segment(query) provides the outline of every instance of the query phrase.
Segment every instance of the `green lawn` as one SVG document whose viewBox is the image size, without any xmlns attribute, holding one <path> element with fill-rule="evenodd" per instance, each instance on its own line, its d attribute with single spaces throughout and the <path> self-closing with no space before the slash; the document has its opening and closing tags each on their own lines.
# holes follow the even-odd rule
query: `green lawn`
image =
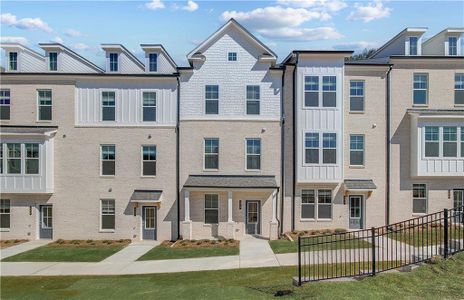
<svg viewBox="0 0 464 300">
<path fill-rule="evenodd" d="M 371 245 L 369 242 L 362 240 L 357 240 L 348 239 L 344 240 L 340 240 L 333 243 L 321 244 L 309 245 L 303 249 L 314 251 L 326 249 L 328 250 L 343 249 L 363 248 L 367 248 Z M 276 254 L 287 253 L 293 253 L 298 251 L 297 241 L 290 241 L 286 239 L 281 239 L 279 240 L 273 240 L 269 242 L 272 249 Z M 320 237 L 311 239 L 311 243 L 316 243 L 325 242 L 324 237 Z M 335 242 L 336 237 L 333 237 Z"/>
<path fill-rule="evenodd" d="M 138 259 L 139 260 L 160 260 L 169 259 L 192 258 L 205 257 L 218 256 L 222 256 L 239 255 L 239 246 L 223 247 L 219 247 L 211 246 L 213 247 L 190 248 L 187 247 L 183 248 L 178 248 L 162 245 L 164 244 L 155 247 Z"/>
<path fill-rule="evenodd" d="M 437 264 L 424 266 L 410 273 L 393 273 L 383 274 L 353 282 L 323 282 L 306 284 L 301 287 L 293 287 L 291 281 L 296 272 L 296 267 L 288 267 L 232 270 L 144 275 L 110 276 L 35 277 L 1 277 L 1 299 L 61 299 L 65 298 L 88 299 L 274 299 L 273 294 L 278 290 L 289 290 L 293 293 L 285 298 L 291 299 L 306 299 L 310 298 L 327 299 L 461 299 L 464 291 L 464 252 Z"/>
<path fill-rule="evenodd" d="M 415 246 L 443 244 L 444 228 L 440 228 L 434 227 L 435 228 L 420 229 L 416 228 L 410 231 L 405 230 L 401 230 L 401 232 L 393 233 L 389 233 L 387 236 L 390 238 Z M 464 229 L 462 228 L 456 227 L 456 230 L 454 227 L 450 227 L 449 231 L 449 235 L 450 239 L 464 239 Z"/>
</svg>

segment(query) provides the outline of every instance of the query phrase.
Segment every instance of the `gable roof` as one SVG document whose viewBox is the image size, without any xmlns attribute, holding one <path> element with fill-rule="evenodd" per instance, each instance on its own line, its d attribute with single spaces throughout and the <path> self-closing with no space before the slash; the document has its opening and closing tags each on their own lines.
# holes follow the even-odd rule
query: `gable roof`
<svg viewBox="0 0 464 300">
<path fill-rule="evenodd" d="M 0 47 L 6 50 L 7 49 L 20 49 L 23 51 L 27 52 L 32 55 L 41 60 L 45 61 L 45 56 L 23 45 L 19 43 L 2 43 L 1 42 Z"/>
<path fill-rule="evenodd" d="M 424 42 L 423 41 L 423 45 L 426 45 L 437 38 L 443 35 L 460 35 L 464 34 L 464 28 L 454 28 L 448 27 L 450 28 L 446 28 L 430 38 Z"/>
<path fill-rule="evenodd" d="M 154 49 L 159 50 L 163 53 L 174 68 L 177 68 L 177 65 L 173 59 L 166 50 L 161 44 L 140 44 L 141 49 L 148 52 L 149 50 Z"/>
<path fill-rule="evenodd" d="M 39 43 L 39 46 L 46 51 L 48 50 L 46 49 L 59 49 L 79 61 L 98 72 L 104 72 L 104 70 L 82 56 L 60 43 Z"/>
<path fill-rule="evenodd" d="M 411 33 L 415 32 L 420 33 L 422 34 L 426 32 L 428 28 L 426 27 L 408 27 L 403 30 L 392 38 L 379 48 L 369 57 L 367 58 L 374 58 L 383 51 L 390 45 L 401 37 L 402 37 L 407 33 Z"/>
<path fill-rule="evenodd" d="M 118 49 L 127 55 L 129 58 L 130 59 L 144 71 L 145 71 L 145 65 L 131 52 L 121 44 L 101 44 L 102 49 L 106 50 L 104 51 L 111 49 Z"/>
<path fill-rule="evenodd" d="M 246 36 L 259 48 L 265 51 L 264 55 L 265 54 L 270 56 L 276 60 L 278 56 L 269 48 L 259 40 L 245 28 L 234 19 L 232 18 L 228 21 L 221 27 L 200 44 L 190 52 L 187 56 L 188 60 L 190 61 L 194 55 L 202 52 L 201 50 L 210 44 L 219 36 L 230 27 L 233 27 Z"/>
</svg>

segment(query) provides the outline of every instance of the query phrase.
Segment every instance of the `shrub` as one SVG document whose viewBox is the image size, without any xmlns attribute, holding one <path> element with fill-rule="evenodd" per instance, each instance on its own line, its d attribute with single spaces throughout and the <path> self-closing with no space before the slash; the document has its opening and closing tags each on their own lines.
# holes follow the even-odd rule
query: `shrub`
<svg viewBox="0 0 464 300">
<path fill-rule="evenodd" d="M 85 242 L 89 244 L 93 243 L 93 240 L 90 239 Z"/>
<path fill-rule="evenodd" d="M 347 230 L 343 228 L 337 228 L 333 231 L 336 233 L 343 233 L 347 232 Z"/>
<path fill-rule="evenodd" d="M 78 240 L 73 240 L 72 239 L 71 244 L 78 245 L 80 244 L 80 241 Z"/>
<path fill-rule="evenodd" d="M 63 244 L 66 242 L 62 239 L 59 239 L 55 242 L 59 244 Z"/>
</svg>

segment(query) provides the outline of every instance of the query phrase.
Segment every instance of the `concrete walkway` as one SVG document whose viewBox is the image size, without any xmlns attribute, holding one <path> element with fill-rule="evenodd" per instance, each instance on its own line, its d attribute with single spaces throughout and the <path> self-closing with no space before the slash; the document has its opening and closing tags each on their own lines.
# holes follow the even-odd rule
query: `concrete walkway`
<svg viewBox="0 0 464 300">
<path fill-rule="evenodd" d="M 1 260 L 8 257 L 16 255 L 20 253 L 28 251 L 45 245 L 51 242 L 51 240 L 34 240 L 27 242 L 23 243 L 3 249 L 0 250 L 0 260 Z"/>
<path fill-rule="evenodd" d="M 254 267 L 271 266 L 279 266 L 278 261 L 269 244 L 268 240 L 259 237 L 251 236 L 247 236 L 240 240 L 240 251 L 239 258 L 240 262 L 239 264 L 240 268 L 250 268 Z"/>
<path fill-rule="evenodd" d="M 134 242 L 124 248 L 120 251 L 109 257 L 103 260 L 102 263 L 116 263 L 131 262 L 135 261 L 154 247 L 159 245 L 161 243 L 157 241 L 142 241 L 138 242 Z"/>
</svg>

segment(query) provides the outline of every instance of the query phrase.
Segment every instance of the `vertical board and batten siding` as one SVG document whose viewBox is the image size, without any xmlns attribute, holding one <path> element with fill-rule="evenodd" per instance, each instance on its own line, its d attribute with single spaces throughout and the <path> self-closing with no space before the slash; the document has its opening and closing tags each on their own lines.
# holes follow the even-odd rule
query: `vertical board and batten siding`
<svg viewBox="0 0 464 300">
<path fill-rule="evenodd" d="M 296 163 L 297 171 L 297 182 L 301 183 L 334 182 L 340 182 L 343 178 L 343 97 L 344 63 L 343 59 L 334 59 L 328 60 L 318 59 L 306 59 L 300 58 L 297 69 L 297 112 L 296 116 L 297 132 L 297 159 Z M 305 76 L 336 76 L 336 95 L 337 108 L 326 108 L 322 107 L 314 108 L 304 108 L 304 80 Z M 318 164 L 305 164 L 304 159 L 305 132 L 330 133 L 336 133 L 336 145 L 337 149 L 336 158 L 337 164 L 324 165 L 321 160 Z M 322 133 L 319 138 L 320 150 L 323 142 Z M 320 93 L 322 93 L 322 83 L 320 80 Z"/>
<path fill-rule="evenodd" d="M 83 62 L 79 60 L 70 54 L 66 53 L 65 51 L 61 51 L 58 55 L 58 72 L 69 73 L 97 73 L 97 71 Z M 48 63 L 48 58 L 47 60 L 47 65 Z M 48 65 L 47 68 L 48 70 Z"/>
<path fill-rule="evenodd" d="M 153 73 L 168 74 L 176 72 L 176 68 L 172 65 L 168 58 L 167 58 L 163 52 L 157 50 L 153 50 L 145 53 L 145 62 L 146 72 Z M 149 69 L 149 54 L 151 53 L 155 53 L 158 55 L 157 62 L 157 71 L 155 72 L 150 72 Z"/>
<path fill-rule="evenodd" d="M 202 63 L 195 62 L 193 73 L 185 73 L 181 75 L 181 120 L 215 119 L 280 120 L 281 82 L 281 73 L 277 72 L 272 74 L 269 69 L 270 63 L 262 63 L 257 60 L 263 52 L 256 48 L 248 38 L 236 31 L 229 29 L 202 53 L 207 59 Z M 219 85 L 219 115 L 205 115 L 205 85 Z M 246 114 L 246 85 L 260 85 L 260 116 Z M 228 61 L 228 52 L 237 52 L 237 61 Z"/>
<path fill-rule="evenodd" d="M 177 94 L 177 84 L 174 78 L 170 80 L 161 80 L 155 83 L 147 81 L 130 83 L 126 82 L 104 81 L 97 82 L 89 81 L 78 81 L 76 84 L 76 125 L 87 126 L 129 126 L 133 125 L 142 126 L 176 126 Z M 101 121 L 101 96 L 103 91 L 114 91 L 116 98 L 116 121 Z M 143 122 L 142 116 L 143 91 L 156 91 L 156 122 Z"/>
</svg>

